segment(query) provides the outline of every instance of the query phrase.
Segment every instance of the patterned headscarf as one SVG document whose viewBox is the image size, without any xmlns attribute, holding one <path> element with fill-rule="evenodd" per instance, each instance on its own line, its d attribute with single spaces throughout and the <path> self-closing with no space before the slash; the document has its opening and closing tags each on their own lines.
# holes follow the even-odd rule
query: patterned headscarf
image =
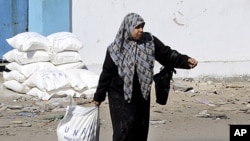
<svg viewBox="0 0 250 141">
<path fill-rule="evenodd" d="M 137 26 L 141 24 L 145 24 L 144 20 L 140 15 L 133 13 L 128 13 L 125 17 L 120 27 L 115 39 L 108 48 L 110 54 L 112 59 L 118 68 L 118 72 L 119 76 L 123 79 L 124 83 L 124 97 L 129 103 L 132 97 L 133 81 L 135 70 L 137 73 L 142 93 L 144 98 L 147 99 L 151 89 L 152 80 L 153 76 L 154 59 L 154 49 L 153 38 L 151 34 L 147 33 L 143 33 L 141 41 L 132 40 L 131 33 Z"/>
</svg>

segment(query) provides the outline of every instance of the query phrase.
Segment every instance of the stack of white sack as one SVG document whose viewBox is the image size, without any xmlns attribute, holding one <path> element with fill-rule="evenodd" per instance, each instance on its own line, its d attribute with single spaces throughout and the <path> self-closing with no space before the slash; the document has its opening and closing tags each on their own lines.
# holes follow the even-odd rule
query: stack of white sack
<svg viewBox="0 0 250 141">
<path fill-rule="evenodd" d="M 58 33 L 54 33 L 47 36 L 47 38 L 50 42 L 52 45 L 52 47 L 50 49 L 51 62 L 60 70 L 70 69 L 75 68 L 80 68 L 84 67 L 84 64 L 81 57 L 79 53 L 79 50 L 83 48 L 83 44 L 82 43 L 78 38 L 78 37 L 70 32 L 56 32 Z"/>
<path fill-rule="evenodd" d="M 31 87 L 32 89 L 26 94 L 39 97 L 40 99 L 47 100 L 56 95 L 59 96 L 63 96 L 70 95 L 73 97 L 82 97 L 90 99 L 93 98 L 94 93 L 96 90 L 97 85 L 98 81 L 98 75 L 88 70 L 84 69 L 78 69 L 72 68 L 74 69 L 58 70 L 59 69 L 54 70 L 54 69 L 50 70 L 50 69 L 39 71 L 31 75 L 24 83 L 25 85 Z"/>
<path fill-rule="evenodd" d="M 13 50 L 11 50 L 3 55 L 3 59 L 8 60 L 6 61 L 11 62 L 5 66 L 11 72 L 3 72 L 4 84 L 4 86 L 10 89 L 19 93 L 27 93 L 31 88 L 24 84 L 24 81 L 28 78 L 29 78 L 31 74 L 40 70 L 49 69 L 55 69 L 55 67 L 52 63 L 48 62 L 50 61 L 50 57 L 48 51 L 50 50 L 51 44 L 47 38 L 37 33 L 33 32 L 24 32 L 6 40 L 11 47 L 13 47 Z"/>
<path fill-rule="evenodd" d="M 3 59 L 5 59 L 10 63 L 5 67 L 11 71 L 7 72 L 3 72 L 4 84 L 5 87 L 19 93 L 25 93 L 29 95 L 35 96 L 43 100 L 48 100 L 51 96 L 56 95 L 69 95 L 79 97 L 83 93 L 88 94 L 87 98 L 92 98 L 94 92 L 98 82 L 98 75 L 88 70 L 81 69 L 84 65 L 84 64 L 78 52 L 78 50 L 82 48 L 81 42 L 72 33 L 66 32 L 62 32 L 51 34 L 47 38 L 37 33 L 33 32 L 24 32 L 17 35 L 11 38 L 7 39 L 8 44 L 14 48 L 10 51 L 3 55 Z M 91 80 L 91 83 L 88 81 Z"/>
</svg>

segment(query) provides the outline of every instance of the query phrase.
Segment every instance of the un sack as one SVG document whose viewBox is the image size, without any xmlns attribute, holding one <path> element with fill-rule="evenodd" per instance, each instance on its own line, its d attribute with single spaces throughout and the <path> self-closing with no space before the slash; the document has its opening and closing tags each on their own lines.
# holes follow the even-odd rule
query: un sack
<svg viewBox="0 0 250 141">
<path fill-rule="evenodd" d="M 59 123 L 57 129 L 57 133 L 58 141 L 99 141 L 99 128 L 100 130 L 99 121 L 99 112 L 98 107 L 84 107 L 77 105 L 71 105 L 69 106 L 68 106 L 64 117 Z"/>
</svg>

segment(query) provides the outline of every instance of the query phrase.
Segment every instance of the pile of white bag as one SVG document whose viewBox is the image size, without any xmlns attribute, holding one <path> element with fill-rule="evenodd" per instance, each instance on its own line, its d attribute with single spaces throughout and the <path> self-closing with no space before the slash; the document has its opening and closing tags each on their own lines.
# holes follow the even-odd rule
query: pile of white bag
<svg viewBox="0 0 250 141">
<path fill-rule="evenodd" d="M 36 96 L 43 100 L 48 100 L 51 96 L 56 95 L 69 95 L 77 97 L 84 93 L 87 98 L 92 98 L 96 88 L 98 81 L 98 75 L 90 71 L 82 68 L 85 66 L 81 57 L 79 51 L 83 46 L 82 42 L 73 34 L 69 32 L 62 32 L 54 33 L 46 37 L 39 34 L 35 32 L 24 32 L 19 34 L 18 34 L 11 38 L 6 39 L 8 43 L 13 49 L 3 55 L 3 59 L 4 59 L 11 63 L 6 65 L 6 68 L 11 71 L 6 72 L 6 71 L 3 72 L 4 84 L 5 87 L 16 92 L 29 95 Z"/>
</svg>

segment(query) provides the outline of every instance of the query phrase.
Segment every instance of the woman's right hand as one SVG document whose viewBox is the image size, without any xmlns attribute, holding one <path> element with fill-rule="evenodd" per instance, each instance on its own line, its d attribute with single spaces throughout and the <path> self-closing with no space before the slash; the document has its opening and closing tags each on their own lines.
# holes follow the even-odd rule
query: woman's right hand
<svg viewBox="0 0 250 141">
<path fill-rule="evenodd" d="M 189 58 L 188 60 L 188 64 L 191 69 L 197 66 L 198 62 L 197 60 L 193 58 Z"/>
</svg>

